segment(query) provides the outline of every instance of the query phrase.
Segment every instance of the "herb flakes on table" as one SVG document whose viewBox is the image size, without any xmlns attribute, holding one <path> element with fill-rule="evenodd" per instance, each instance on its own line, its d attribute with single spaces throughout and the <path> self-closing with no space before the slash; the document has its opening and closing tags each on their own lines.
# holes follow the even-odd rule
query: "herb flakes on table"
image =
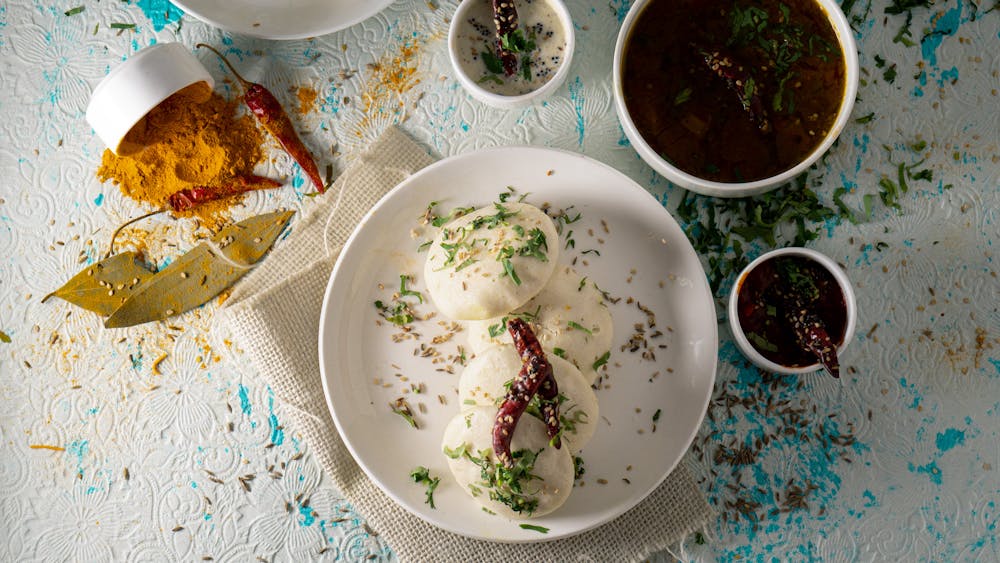
<svg viewBox="0 0 1000 563">
<path fill-rule="evenodd" d="M 816 193 L 810 187 L 807 175 L 803 174 L 790 183 L 770 192 L 757 196 L 735 199 L 718 199 L 686 192 L 677 209 L 677 214 L 685 232 L 696 251 L 707 258 L 707 273 L 712 291 L 719 299 L 726 282 L 745 267 L 749 262 L 744 246 L 757 243 L 772 247 L 779 246 L 779 241 L 800 247 L 819 237 L 819 224 L 830 219 L 843 217 L 842 213 L 823 204 Z M 790 242 L 785 234 L 786 229 L 795 229 Z"/>
</svg>

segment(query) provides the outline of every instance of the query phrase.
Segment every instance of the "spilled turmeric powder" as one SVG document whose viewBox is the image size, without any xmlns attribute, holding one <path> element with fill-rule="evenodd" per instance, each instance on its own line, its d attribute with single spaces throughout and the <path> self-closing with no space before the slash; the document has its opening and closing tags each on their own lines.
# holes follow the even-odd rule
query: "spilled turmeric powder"
<svg viewBox="0 0 1000 563">
<path fill-rule="evenodd" d="M 252 174 L 255 167 L 263 158 L 263 136 L 252 116 L 238 113 L 239 100 L 229 101 L 211 90 L 202 82 L 181 90 L 157 106 L 134 127 L 124 139 L 117 155 L 110 150 L 105 150 L 97 175 L 101 181 L 112 180 L 125 196 L 155 208 L 167 208 L 170 195 L 197 186 L 220 186 L 235 178 Z M 212 223 L 224 218 L 219 217 L 236 199 L 229 198 L 201 205 L 180 215 L 195 215 Z"/>
</svg>

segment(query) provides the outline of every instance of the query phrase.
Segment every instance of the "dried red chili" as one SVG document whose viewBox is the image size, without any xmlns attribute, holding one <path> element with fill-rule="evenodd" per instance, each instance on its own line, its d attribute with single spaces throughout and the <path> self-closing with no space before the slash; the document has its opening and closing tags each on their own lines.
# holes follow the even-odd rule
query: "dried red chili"
<svg viewBox="0 0 1000 563">
<path fill-rule="evenodd" d="M 172 210 L 177 212 L 186 211 L 200 204 L 259 189 L 270 189 L 280 187 L 282 183 L 269 178 L 253 175 L 235 176 L 231 181 L 219 186 L 197 186 L 179 191 L 169 196 L 169 203 Z"/>
<path fill-rule="evenodd" d="M 517 70 L 518 64 L 517 55 L 510 49 L 505 47 L 505 38 L 509 41 L 512 33 L 518 29 L 518 15 L 513 0 L 492 0 L 494 23 L 497 29 L 497 52 L 501 60 L 506 76 L 513 76 Z"/>
<path fill-rule="evenodd" d="M 224 55 L 214 48 L 204 43 L 198 43 L 197 47 L 205 47 L 212 51 L 223 61 L 243 87 L 244 91 L 244 100 L 250 110 L 267 131 L 275 137 L 284 149 L 300 166 L 317 188 L 320 193 L 324 193 L 325 187 L 320 177 L 319 170 L 312 156 L 299 137 L 294 128 L 289 117 L 273 94 L 262 85 L 245 80 L 235 69 Z"/>
<path fill-rule="evenodd" d="M 494 452 L 500 464 L 509 468 L 513 466 L 511 454 L 511 440 L 519 419 L 536 393 L 541 393 L 542 403 L 542 412 L 546 422 L 547 432 L 555 447 L 559 448 L 559 422 L 557 397 L 558 391 L 552 372 L 552 368 L 531 328 L 523 320 L 515 318 L 507 321 L 507 326 L 522 361 L 522 368 L 515 378 L 498 411 L 495 421 L 492 438 Z"/>
</svg>

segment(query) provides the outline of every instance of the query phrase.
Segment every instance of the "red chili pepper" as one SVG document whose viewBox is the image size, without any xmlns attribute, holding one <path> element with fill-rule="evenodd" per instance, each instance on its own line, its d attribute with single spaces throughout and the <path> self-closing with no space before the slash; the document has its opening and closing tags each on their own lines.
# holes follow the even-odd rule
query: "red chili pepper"
<svg viewBox="0 0 1000 563">
<path fill-rule="evenodd" d="M 233 177 L 230 182 L 217 186 L 197 186 L 179 191 L 169 196 L 169 203 L 172 210 L 176 212 L 186 211 L 198 205 L 227 197 L 254 190 L 275 188 L 280 187 L 282 183 L 269 178 L 253 175 L 246 175 Z"/>
<path fill-rule="evenodd" d="M 531 329 L 524 321 L 515 318 L 507 321 L 508 330 L 522 359 L 522 368 L 515 378 L 498 411 L 495 421 L 492 438 L 494 453 L 501 465 L 509 468 L 513 466 L 510 444 L 518 421 L 535 394 L 542 392 L 542 410 L 547 427 L 547 433 L 553 440 L 553 445 L 559 448 L 559 422 L 557 397 L 558 391 L 552 372 L 552 368 Z"/>
<path fill-rule="evenodd" d="M 235 76 L 244 89 L 244 100 L 248 107 L 265 129 L 278 140 L 283 148 L 300 166 L 321 193 L 325 191 L 316 163 L 296 132 L 289 117 L 273 94 L 262 85 L 245 80 L 235 69 L 224 55 L 214 48 L 206 44 L 200 43 L 196 47 L 205 47 L 214 52 L 226 65 Z"/>
<path fill-rule="evenodd" d="M 830 375 L 837 379 L 840 375 L 839 362 L 836 345 L 829 336 L 824 323 L 815 311 L 810 308 L 800 293 L 791 288 L 784 282 L 780 282 L 775 291 L 782 300 L 782 311 L 785 320 L 795 336 L 798 345 L 814 354 Z"/>
<path fill-rule="evenodd" d="M 729 89 L 736 93 L 744 110 L 759 130 L 766 133 L 770 131 L 771 127 L 760 93 L 761 83 L 755 80 L 746 68 L 737 62 L 729 54 L 716 49 L 711 51 L 696 47 L 705 65 L 711 72 L 724 81 Z"/>
<path fill-rule="evenodd" d="M 518 15 L 513 0 L 492 0 L 494 23 L 497 29 L 497 53 L 501 60 L 506 76 L 511 76 L 516 73 L 518 65 L 517 55 L 504 47 L 503 37 L 513 37 L 509 35 L 518 29 Z"/>
</svg>

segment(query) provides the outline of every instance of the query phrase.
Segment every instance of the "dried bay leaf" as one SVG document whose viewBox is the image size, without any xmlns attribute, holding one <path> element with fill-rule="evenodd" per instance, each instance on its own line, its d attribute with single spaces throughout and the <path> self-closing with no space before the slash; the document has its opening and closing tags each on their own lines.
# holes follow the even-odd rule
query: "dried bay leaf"
<svg viewBox="0 0 1000 563">
<path fill-rule="evenodd" d="M 43 303 L 51 297 L 57 297 L 78 306 L 105 316 L 110 315 L 132 295 L 142 287 L 144 282 L 153 277 L 154 273 L 145 267 L 141 260 L 141 256 L 134 252 L 123 252 L 88 266 L 59 288 L 42 299 Z"/>
<path fill-rule="evenodd" d="M 203 304 L 229 287 L 249 271 L 252 265 L 261 259 L 284 230 L 294 211 L 286 211 L 259 215 L 224 228 L 211 239 L 211 243 L 202 242 L 155 275 L 111 314 L 105 323 L 105 328 L 119 328 L 167 318 L 184 312 Z"/>
</svg>

